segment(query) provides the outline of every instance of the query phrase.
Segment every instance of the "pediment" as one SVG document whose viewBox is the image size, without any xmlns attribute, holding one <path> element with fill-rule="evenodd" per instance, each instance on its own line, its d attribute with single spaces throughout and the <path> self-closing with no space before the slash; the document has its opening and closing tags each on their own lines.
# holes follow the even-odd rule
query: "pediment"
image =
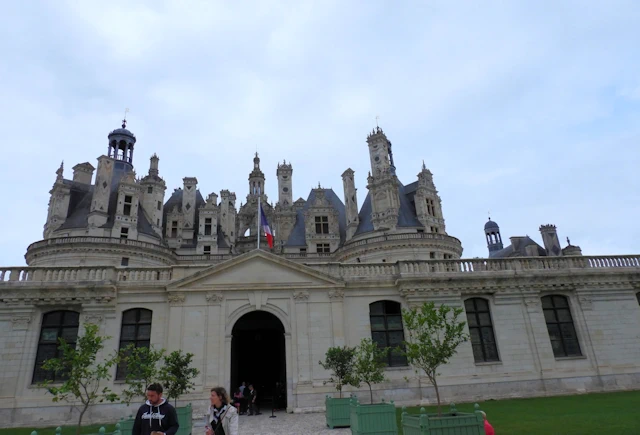
<svg viewBox="0 0 640 435">
<path fill-rule="evenodd" d="M 317 271 L 312 268 L 285 259 L 279 256 L 262 251 L 255 250 L 228 261 L 210 267 L 195 273 L 169 285 L 167 289 L 192 289 L 196 290 L 217 289 L 262 289 L 311 288 L 327 288 L 344 287 L 345 282 Z"/>
</svg>

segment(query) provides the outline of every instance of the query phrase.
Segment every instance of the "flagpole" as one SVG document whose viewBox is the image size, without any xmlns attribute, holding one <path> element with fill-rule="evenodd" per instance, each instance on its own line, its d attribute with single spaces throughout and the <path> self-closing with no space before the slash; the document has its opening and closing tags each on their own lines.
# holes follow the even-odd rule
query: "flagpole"
<svg viewBox="0 0 640 435">
<path fill-rule="evenodd" d="M 261 208 L 260 191 L 258 188 L 258 205 L 257 226 L 257 248 L 259 251 L 260 247 L 260 238 L 261 218 Z"/>
</svg>

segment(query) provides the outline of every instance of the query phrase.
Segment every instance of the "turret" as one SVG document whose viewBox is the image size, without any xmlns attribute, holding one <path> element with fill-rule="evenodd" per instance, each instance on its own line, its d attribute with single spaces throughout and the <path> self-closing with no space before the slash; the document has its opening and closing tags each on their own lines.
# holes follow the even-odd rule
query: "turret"
<svg viewBox="0 0 640 435">
<path fill-rule="evenodd" d="M 283 161 L 283 163 L 278 165 L 276 174 L 278 179 L 278 204 L 282 206 L 293 206 L 292 193 L 292 164 L 286 164 L 286 161 Z"/>
<path fill-rule="evenodd" d="M 50 199 L 48 209 L 47 221 L 44 226 L 44 231 L 43 236 L 45 239 L 50 237 L 51 233 L 61 226 L 65 222 L 68 212 L 71 194 L 70 196 L 70 187 L 64 183 L 63 170 L 65 169 L 62 162 L 56 173 L 56 180 L 50 192 Z"/>
<path fill-rule="evenodd" d="M 117 196 L 118 194 L 114 225 L 111 231 L 111 237 L 116 238 L 137 240 L 138 236 L 138 231 L 139 205 L 142 186 L 138 184 L 135 178 L 135 172 L 127 172 L 121 179 L 118 185 Z"/>
<path fill-rule="evenodd" d="M 204 254 L 206 255 L 216 253 L 217 247 L 217 233 L 219 209 L 217 202 L 218 200 L 218 195 L 212 192 L 207 198 L 206 202 L 199 210 L 199 224 L 196 250 L 198 254 Z"/>
<path fill-rule="evenodd" d="M 150 165 L 148 175 L 143 178 L 140 183 L 142 187 L 141 193 L 142 197 L 142 205 L 145 212 L 146 212 L 154 231 L 159 235 L 162 235 L 164 197 L 166 190 L 166 183 L 159 175 L 159 171 L 158 166 L 159 160 L 158 156 L 154 154 L 150 159 Z"/>
<path fill-rule="evenodd" d="M 441 200 L 435 187 L 432 174 L 423 162 L 422 169 L 418 176 L 418 185 L 414 199 L 415 203 L 417 216 L 419 220 L 425 228 L 425 232 L 432 233 L 439 233 L 446 234 L 445 225 L 442 210 Z"/>
<path fill-rule="evenodd" d="M 256 151 L 253 161 L 253 169 L 249 176 L 249 197 L 253 197 L 257 198 L 258 195 L 262 195 L 265 191 L 264 187 L 265 181 L 265 177 L 263 173 L 260 168 L 260 159 Z"/>
<path fill-rule="evenodd" d="M 489 252 L 489 258 L 496 252 L 503 249 L 503 243 L 502 241 L 499 227 L 497 223 L 489 218 L 488 222 L 484 226 L 485 235 L 487 240 L 487 244 Z"/>
<path fill-rule="evenodd" d="M 346 241 L 350 240 L 353 236 L 358 228 L 359 222 L 357 198 L 357 189 L 355 188 L 354 175 L 354 171 L 349 167 L 342 175 L 344 191 L 344 196 L 346 220 Z"/>
<path fill-rule="evenodd" d="M 223 189 L 220 193 L 220 222 L 221 228 L 230 244 L 234 244 L 237 236 L 236 231 L 236 213 L 235 205 L 236 197 L 235 193 Z"/>
<path fill-rule="evenodd" d="M 368 182 L 367 187 L 370 193 L 372 208 L 372 221 L 374 230 L 395 230 L 398 222 L 400 204 L 399 191 L 399 183 L 395 173 L 395 168 L 393 164 L 391 149 L 391 143 L 387 138 L 381 128 L 377 127 L 367 138 L 371 164 L 371 171 L 367 179 Z"/>
<path fill-rule="evenodd" d="M 183 219 L 182 240 L 193 240 L 195 233 L 194 227 L 195 223 L 195 219 L 197 188 L 197 178 L 193 177 L 185 177 L 183 180 L 183 184 L 182 207 Z"/>
</svg>

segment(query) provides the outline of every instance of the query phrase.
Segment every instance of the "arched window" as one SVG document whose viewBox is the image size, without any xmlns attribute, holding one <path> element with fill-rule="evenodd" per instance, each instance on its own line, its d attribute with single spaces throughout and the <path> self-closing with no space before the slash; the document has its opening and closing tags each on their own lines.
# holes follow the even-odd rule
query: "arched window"
<svg viewBox="0 0 640 435">
<path fill-rule="evenodd" d="M 582 356 L 568 301 L 566 297 L 558 295 L 550 295 L 541 298 L 542 306 L 547 327 L 554 355 L 556 358 L 561 357 Z"/>
<path fill-rule="evenodd" d="M 492 322 L 488 300 L 481 298 L 470 298 L 465 301 L 465 308 L 475 362 L 484 362 L 499 361 L 499 357 Z"/>
<path fill-rule="evenodd" d="M 139 308 L 135 308 L 123 312 L 122 317 L 122 322 L 119 349 L 121 350 L 132 344 L 136 347 L 150 347 L 150 337 L 152 318 L 152 311 L 147 309 Z M 116 380 L 123 380 L 126 376 L 126 365 L 122 363 L 118 365 L 116 376 Z"/>
<path fill-rule="evenodd" d="M 370 304 L 370 317 L 372 336 L 372 340 L 381 348 L 392 348 L 387 357 L 387 361 L 388 366 L 408 366 L 406 357 L 396 348 L 401 347 L 404 340 L 404 334 L 400 303 L 389 301 L 379 301 Z"/>
<path fill-rule="evenodd" d="M 62 356 L 59 346 L 58 339 L 63 338 L 70 346 L 75 347 L 78 334 L 79 324 L 79 313 L 72 311 L 54 311 L 43 315 L 32 382 L 36 383 L 49 380 L 54 382 L 64 380 L 65 376 L 61 373 L 55 373 L 42 369 L 42 365 L 47 359 L 58 358 Z"/>
</svg>

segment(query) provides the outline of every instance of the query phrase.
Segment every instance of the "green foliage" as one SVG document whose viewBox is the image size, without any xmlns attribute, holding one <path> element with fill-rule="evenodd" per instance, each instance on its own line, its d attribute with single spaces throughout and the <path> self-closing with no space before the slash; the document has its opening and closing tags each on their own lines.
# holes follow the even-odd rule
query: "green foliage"
<svg viewBox="0 0 640 435">
<path fill-rule="evenodd" d="M 371 403 L 373 403 L 372 388 L 372 384 L 380 383 L 385 381 L 384 370 L 386 366 L 385 359 L 390 349 L 386 348 L 382 349 L 369 338 L 365 338 L 355 350 L 353 370 L 351 375 L 348 380 L 349 384 L 359 388 L 361 383 L 365 383 L 369 386 L 370 392 Z"/>
<path fill-rule="evenodd" d="M 328 382 L 335 383 L 336 389 L 340 394 L 340 398 L 342 398 L 342 389 L 343 385 L 348 385 L 352 374 L 353 366 L 353 362 L 355 354 L 355 348 L 345 346 L 343 347 L 332 347 L 327 350 L 325 357 L 325 361 L 319 361 L 319 363 L 325 370 L 329 370 L 332 372 L 331 377 Z"/>
<path fill-rule="evenodd" d="M 162 359 L 165 354 L 165 349 L 161 349 L 157 350 L 152 347 L 135 347 L 133 344 L 128 346 L 120 351 L 120 359 L 126 366 L 126 375 L 125 382 L 127 386 L 122 395 L 122 402 L 128 405 L 134 400 L 139 399 L 145 400 L 147 386 L 157 381 L 159 375 L 158 362 Z"/>
<path fill-rule="evenodd" d="M 166 393 L 168 399 L 174 398 L 176 402 L 180 396 L 193 390 L 195 385 L 193 379 L 198 376 L 199 370 L 191 366 L 193 357 L 192 353 L 183 354 L 182 350 L 177 350 L 164 357 L 164 364 L 160 371 L 160 380 Z"/>
<path fill-rule="evenodd" d="M 42 368 L 64 376 L 66 380 L 60 385 L 53 386 L 50 381 L 41 383 L 53 397 L 52 402 L 65 401 L 71 403 L 80 412 L 75 434 L 80 434 L 83 416 L 92 405 L 106 401 L 111 402 L 118 400 L 118 396 L 107 387 L 101 387 L 102 381 L 108 381 L 111 377 L 110 373 L 111 369 L 118 361 L 118 355 L 114 353 L 106 358 L 100 363 L 96 362 L 97 354 L 104 349 L 105 343 L 110 337 L 98 336 L 99 326 L 87 323 L 84 328 L 84 334 L 78 338 L 75 348 L 71 347 L 63 338 L 59 338 L 59 348 L 62 353 L 62 357 L 46 360 Z"/>
<path fill-rule="evenodd" d="M 408 339 L 404 342 L 405 348 L 404 352 L 410 364 L 422 370 L 434 386 L 436 393 L 438 405 L 438 411 L 440 415 L 440 397 L 437 382 L 437 369 L 448 362 L 452 356 L 456 354 L 458 346 L 468 340 L 468 336 L 464 332 L 466 322 L 459 320 L 459 316 L 465 311 L 461 308 L 441 305 L 437 308 L 433 302 L 425 302 L 422 306 L 413 308 L 409 310 L 403 309 L 403 320 L 408 333 Z"/>
</svg>

